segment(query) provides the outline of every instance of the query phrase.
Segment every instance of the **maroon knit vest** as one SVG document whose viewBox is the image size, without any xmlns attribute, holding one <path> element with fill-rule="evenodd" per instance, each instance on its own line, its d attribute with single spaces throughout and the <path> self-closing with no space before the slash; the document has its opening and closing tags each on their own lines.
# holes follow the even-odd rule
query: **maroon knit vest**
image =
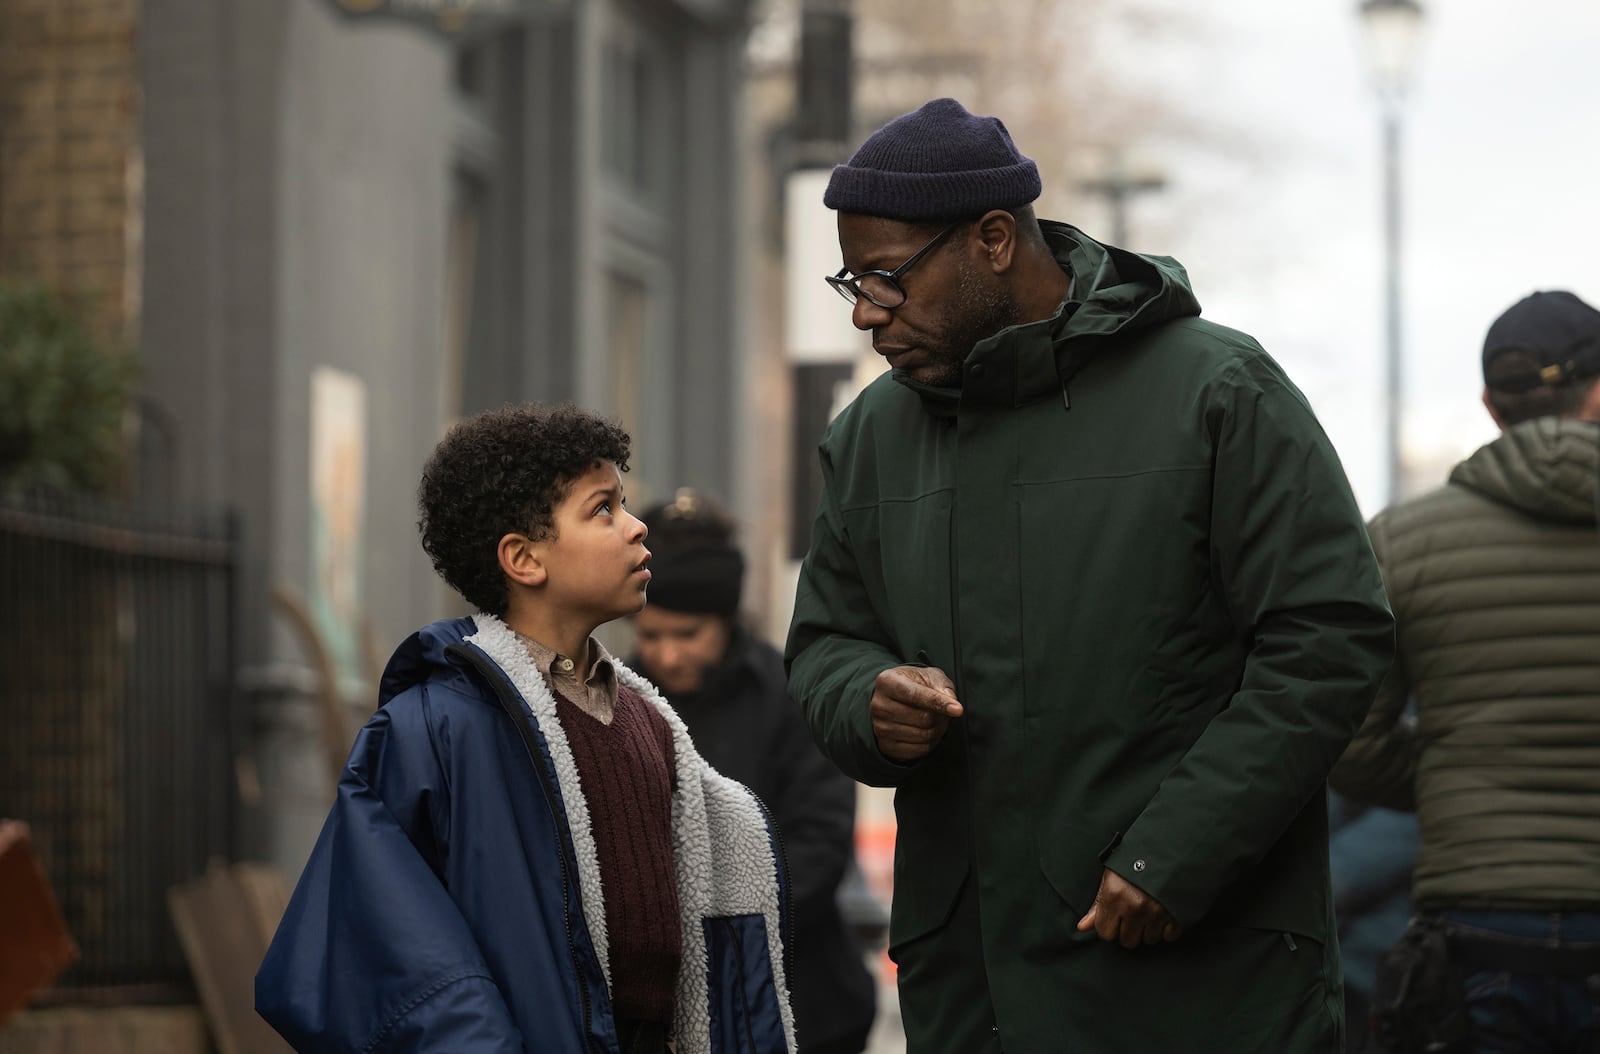
<svg viewBox="0 0 1600 1054">
<path fill-rule="evenodd" d="M 626 687 L 619 687 L 612 723 L 603 724 L 557 693 L 557 715 L 569 742 L 592 823 L 604 896 L 613 1008 L 618 1018 L 671 1023 L 682 942 L 671 833 L 671 798 L 675 776 L 675 754 L 670 727 L 654 707 Z"/>
</svg>

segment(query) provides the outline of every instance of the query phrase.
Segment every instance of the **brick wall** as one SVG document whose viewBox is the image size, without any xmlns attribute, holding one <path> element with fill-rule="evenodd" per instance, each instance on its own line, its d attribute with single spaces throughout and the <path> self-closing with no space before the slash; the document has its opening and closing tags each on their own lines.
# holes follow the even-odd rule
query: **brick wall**
<svg viewBox="0 0 1600 1054">
<path fill-rule="evenodd" d="M 88 297 L 95 309 L 97 326 L 103 336 L 125 340 L 135 332 L 138 317 L 140 185 L 136 35 L 139 0 L 0 0 L 0 277 L 32 277 Z"/>
</svg>

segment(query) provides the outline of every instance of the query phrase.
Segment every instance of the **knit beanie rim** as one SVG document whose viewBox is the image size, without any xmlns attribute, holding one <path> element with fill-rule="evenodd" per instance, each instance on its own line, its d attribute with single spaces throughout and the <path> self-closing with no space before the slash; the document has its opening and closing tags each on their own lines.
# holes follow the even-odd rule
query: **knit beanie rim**
<svg viewBox="0 0 1600 1054">
<path fill-rule="evenodd" d="M 1016 209 L 1035 201 L 1043 189 L 1036 164 L 1019 152 L 999 118 L 973 115 L 957 100 L 941 97 L 890 121 L 866 139 L 847 163 L 835 167 L 823 199 L 830 209 L 912 222 L 976 216 L 991 208 Z"/>
</svg>

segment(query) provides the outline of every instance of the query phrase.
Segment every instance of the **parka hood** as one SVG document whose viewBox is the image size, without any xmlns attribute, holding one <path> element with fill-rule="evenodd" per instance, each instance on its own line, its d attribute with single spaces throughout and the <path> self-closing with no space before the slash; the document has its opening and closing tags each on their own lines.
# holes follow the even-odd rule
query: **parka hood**
<svg viewBox="0 0 1600 1054">
<path fill-rule="evenodd" d="M 1050 318 L 1008 327 L 976 344 L 966 360 L 969 364 L 993 355 L 1007 353 L 1016 355 L 1017 399 L 1022 403 L 1054 392 L 1100 349 L 1104 338 L 1152 327 L 1174 319 L 1197 316 L 1201 310 L 1182 265 L 1170 257 L 1137 254 L 1095 241 L 1073 226 L 1043 219 L 1039 223 L 1056 259 L 1075 279 L 1071 294 Z M 940 416 L 953 416 L 961 400 L 961 389 L 919 383 L 901 370 L 893 370 L 893 378 L 922 397 L 926 410 Z"/>
<path fill-rule="evenodd" d="M 413 633 L 398 646 L 388 662 L 380 681 L 378 705 L 383 706 L 391 699 L 415 685 L 427 680 L 431 672 L 442 667 L 460 665 L 446 654 L 448 648 L 477 632 L 477 626 L 470 616 L 437 621 Z"/>
<path fill-rule="evenodd" d="M 1453 469 L 1450 480 L 1540 519 L 1595 524 L 1597 516 L 1597 488 L 1600 484 L 1600 423 L 1545 417 L 1516 424 Z"/>
<path fill-rule="evenodd" d="M 1080 305 L 1070 315 L 1071 326 L 1056 335 L 1058 340 L 1087 335 L 1101 336 L 1152 326 L 1172 319 L 1200 315 L 1201 307 L 1191 288 L 1185 267 L 1171 257 L 1139 254 L 1097 242 L 1070 225 L 1053 221 L 1041 221 L 1041 227 L 1057 258 L 1076 278 L 1070 305 Z"/>
</svg>

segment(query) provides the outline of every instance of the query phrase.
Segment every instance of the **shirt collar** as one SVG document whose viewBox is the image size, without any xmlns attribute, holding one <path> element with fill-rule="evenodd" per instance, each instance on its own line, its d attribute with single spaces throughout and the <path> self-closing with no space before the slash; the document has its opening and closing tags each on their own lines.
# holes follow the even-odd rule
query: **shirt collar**
<svg viewBox="0 0 1600 1054">
<path fill-rule="evenodd" d="M 517 637 L 524 644 L 540 672 L 547 678 L 562 677 L 577 679 L 577 664 L 574 659 L 562 655 L 538 641 L 518 632 Z M 607 686 L 616 682 L 615 660 L 599 641 L 590 636 L 587 642 L 589 673 L 584 684 Z"/>
</svg>

